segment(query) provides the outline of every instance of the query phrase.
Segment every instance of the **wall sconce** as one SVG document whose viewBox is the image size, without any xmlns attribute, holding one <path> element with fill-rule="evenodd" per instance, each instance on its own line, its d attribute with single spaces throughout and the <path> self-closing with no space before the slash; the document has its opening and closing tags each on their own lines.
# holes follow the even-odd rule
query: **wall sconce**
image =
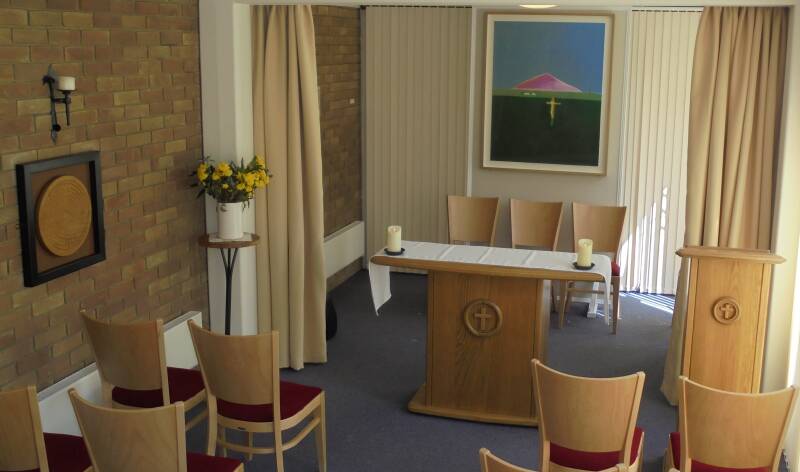
<svg viewBox="0 0 800 472">
<path fill-rule="evenodd" d="M 69 127 L 70 123 L 70 107 L 71 99 L 70 95 L 75 89 L 75 77 L 65 76 L 57 76 L 53 70 L 51 65 L 48 69 L 47 75 L 43 76 L 42 83 L 48 85 L 51 104 L 50 110 L 51 118 L 51 138 L 54 143 L 56 142 L 58 133 L 62 128 L 58 121 L 56 107 L 57 102 L 65 104 L 66 118 L 66 122 Z M 56 97 L 56 89 L 62 93 L 63 97 Z"/>
</svg>

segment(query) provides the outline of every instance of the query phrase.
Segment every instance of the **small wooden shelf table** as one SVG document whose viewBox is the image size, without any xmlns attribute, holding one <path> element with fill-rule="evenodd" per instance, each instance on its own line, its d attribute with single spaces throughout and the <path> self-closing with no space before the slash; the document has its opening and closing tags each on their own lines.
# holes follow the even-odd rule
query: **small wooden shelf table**
<svg viewBox="0 0 800 472">
<path fill-rule="evenodd" d="M 218 248 L 220 252 L 225 270 L 226 284 L 225 326 L 225 334 L 230 335 L 231 309 L 231 290 L 233 271 L 238 254 L 239 249 L 254 246 L 258 244 L 259 236 L 251 233 L 244 233 L 250 236 L 250 240 L 235 240 L 211 241 L 211 235 L 205 234 L 199 238 L 198 243 L 202 246 L 211 249 Z"/>
</svg>

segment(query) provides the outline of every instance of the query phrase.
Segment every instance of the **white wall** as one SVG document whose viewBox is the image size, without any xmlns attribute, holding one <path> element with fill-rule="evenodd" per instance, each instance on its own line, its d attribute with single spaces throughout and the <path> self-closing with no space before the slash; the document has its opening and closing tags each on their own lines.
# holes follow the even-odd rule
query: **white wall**
<svg viewBox="0 0 800 472">
<path fill-rule="evenodd" d="M 199 0 L 200 26 L 201 84 L 204 156 L 220 160 L 227 160 L 253 157 L 251 39 L 250 6 L 226 0 Z M 255 248 L 240 249 L 233 277 L 232 290 L 232 309 L 231 334 L 253 334 L 257 332 L 257 303 L 256 296 L 257 284 Z M 209 304 L 211 327 L 214 331 L 222 332 L 224 328 L 225 298 L 225 276 L 220 252 L 216 249 L 208 249 L 208 270 Z M 206 197 L 206 228 L 209 233 L 216 232 L 217 219 L 214 200 Z M 255 227 L 254 204 L 244 213 L 244 231 L 253 232 Z"/>
<path fill-rule="evenodd" d="M 475 196 L 501 196 L 501 210 L 497 228 L 497 243 L 502 246 L 510 246 L 510 236 L 508 198 L 517 198 L 535 201 L 564 201 L 565 207 L 560 235 L 559 250 L 572 250 L 571 201 L 578 201 L 603 203 L 613 205 L 617 203 L 617 196 L 619 172 L 620 136 L 625 50 L 625 38 L 627 30 L 627 11 L 618 9 L 613 12 L 614 20 L 611 54 L 611 71 L 608 139 L 607 174 L 603 176 L 562 174 L 486 168 L 482 168 L 483 104 L 486 21 L 486 12 L 511 11 L 531 13 L 531 10 L 515 9 L 497 9 L 475 8 L 473 12 L 473 87 L 472 91 L 473 129 L 473 139 L 471 157 L 471 194 Z M 584 10 L 568 10 L 563 13 L 585 12 Z M 609 14 L 608 10 L 594 10 L 601 14 Z M 547 9 L 548 14 L 562 9 Z"/>
</svg>

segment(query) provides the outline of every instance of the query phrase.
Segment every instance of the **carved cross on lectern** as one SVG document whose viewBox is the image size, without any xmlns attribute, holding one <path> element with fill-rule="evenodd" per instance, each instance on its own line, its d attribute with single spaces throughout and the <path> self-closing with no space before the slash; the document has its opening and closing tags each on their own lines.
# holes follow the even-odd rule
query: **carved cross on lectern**
<svg viewBox="0 0 800 472">
<path fill-rule="evenodd" d="M 485 337 L 492 336 L 498 333 L 502 327 L 503 321 L 503 316 L 502 311 L 498 305 L 488 300 L 482 299 L 471 302 L 464 310 L 464 321 L 467 328 L 474 336 Z M 489 321 L 495 319 L 494 327 L 490 327 Z M 473 324 L 478 323 L 477 327 Z"/>
</svg>

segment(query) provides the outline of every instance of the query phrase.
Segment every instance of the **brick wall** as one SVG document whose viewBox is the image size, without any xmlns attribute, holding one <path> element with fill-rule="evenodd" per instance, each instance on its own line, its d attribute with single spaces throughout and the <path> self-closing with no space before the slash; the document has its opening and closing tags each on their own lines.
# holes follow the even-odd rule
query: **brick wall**
<svg viewBox="0 0 800 472">
<path fill-rule="evenodd" d="M 324 219 L 325 235 L 330 234 L 354 221 L 360 220 L 362 216 L 361 189 L 361 107 L 360 68 L 361 64 L 360 43 L 360 10 L 355 8 L 324 6 L 313 6 L 318 68 L 318 82 L 320 93 L 324 194 Z"/>
<path fill-rule="evenodd" d="M 171 318 L 189 310 L 207 311 L 206 253 L 197 246 L 196 237 L 204 231 L 203 202 L 195 199 L 188 175 L 201 154 L 201 140 L 197 0 L 145 1 L 123 0 L 0 0 L 0 387 L 28 384 L 46 386 L 91 362 L 91 353 L 78 316 L 82 308 L 103 319 L 121 320 Z M 14 165 L 86 150 L 101 150 L 108 260 L 34 288 L 23 288 Z M 41 79 L 51 62 L 59 74 L 77 76 L 77 92 L 73 94 L 72 126 L 64 128 L 54 146 L 49 137 L 49 103 Z"/>
</svg>

